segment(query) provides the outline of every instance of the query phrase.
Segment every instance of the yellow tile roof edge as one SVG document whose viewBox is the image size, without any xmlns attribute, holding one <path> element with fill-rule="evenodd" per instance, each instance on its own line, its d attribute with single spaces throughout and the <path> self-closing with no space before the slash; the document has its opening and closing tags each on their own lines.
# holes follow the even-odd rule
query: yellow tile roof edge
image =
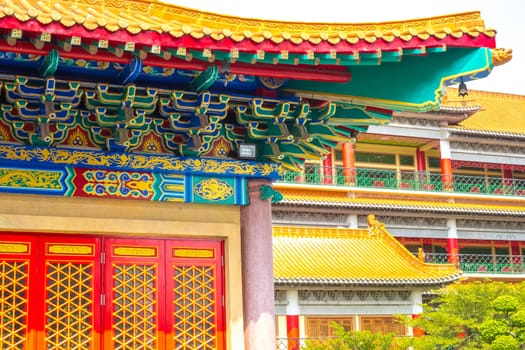
<svg viewBox="0 0 525 350">
<path fill-rule="evenodd" d="M 134 34 L 149 30 L 161 33 L 167 33 L 176 38 L 189 35 L 196 39 L 208 36 L 217 41 L 228 37 L 237 43 L 248 38 L 257 43 L 268 40 L 278 44 L 284 41 L 290 41 L 296 45 L 306 41 L 315 44 L 326 41 L 334 45 L 345 41 L 352 45 L 361 40 L 372 43 L 379 39 L 391 42 L 397 38 L 406 41 L 416 37 L 422 40 L 426 40 L 431 37 L 442 39 L 450 35 L 456 38 L 466 35 L 477 37 L 481 32 L 491 38 L 495 36 L 496 31 L 485 27 L 478 11 L 461 13 L 427 18 L 377 23 L 311 23 L 278 21 L 243 18 L 206 12 L 152 0 L 148 1 L 131 0 L 125 1 L 95 0 L 76 0 L 72 1 L 58 0 L 25 0 L 21 1 L 1 0 L 0 19 L 7 16 L 13 16 L 23 22 L 35 20 L 45 25 L 57 21 L 66 27 L 81 25 L 90 31 L 102 27 L 112 32 L 122 29 Z"/>
<path fill-rule="evenodd" d="M 439 208 L 462 209 L 479 209 L 502 210 L 510 210 L 525 213 L 525 206 L 515 205 L 500 205 L 486 204 L 464 203 L 459 203 L 439 202 L 408 200 L 365 198 L 356 198 L 329 196 L 312 196 L 306 195 L 285 193 L 284 196 L 284 203 L 288 200 L 292 201 L 303 200 L 315 202 L 315 201 L 327 203 L 346 203 L 350 204 L 354 203 L 365 204 L 401 205 L 411 206 L 415 207 L 422 206 Z"/>
</svg>

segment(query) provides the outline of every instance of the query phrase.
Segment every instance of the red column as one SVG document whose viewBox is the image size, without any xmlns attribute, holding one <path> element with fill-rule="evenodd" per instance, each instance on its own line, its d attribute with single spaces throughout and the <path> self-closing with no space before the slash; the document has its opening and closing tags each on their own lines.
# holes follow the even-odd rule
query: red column
<svg viewBox="0 0 525 350">
<path fill-rule="evenodd" d="M 444 138 L 449 136 L 445 132 L 440 141 L 440 154 L 441 162 L 440 160 L 441 167 L 443 190 L 452 191 L 454 187 L 453 185 L 453 181 L 452 166 L 451 157 L 450 142 Z"/>
<path fill-rule="evenodd" d="M 241 233 L 242 275 L 245 345 L 245 350 L 272 350 L 276 349 L 273 268 L 272 235 L 271 208 L 270 198 L 265 200 L 260 199 L 260 185 L 272 185 L 268 180 L 253 179 L 248 181 L 248 187 L 249 205 L 241 206 Z"/>
<path fill-rule="evenodd" d="M 419 148 L 417 149 L 416 150 L 416 158 L 417 170 L 418 172 L 422 172 L 426 171 L 426 165 L 425 156 L 425 152 L 420 150 Z"/>
<path fill-rule="evenodd" d="M 517 266 L 513 266 L 516 268 L 520 268 L 522 263 L 521 251 L 520 242 L 516 241 L 512 241 L 510 242 L 511 246 L 512 264 Z"/>
<path fill-rule="evenodd" d="M 298 295 L 298 291 L 294 289 L 290 290 L 287 290 L 286 294 L 287 296 L 286 319 L 287 323 L 287 332 L 288 350 L 300 350 L 300 344 L 299 340 L 300 336 L 299 325 L 299 317 L 300 311 Z"/>
<path fill-rule="evenodd" d="M 348 142 L 342 143 L 342 156 L 343 166 L 344 184 L 355 185 L 355 154 L 353 144 Z"/>
<path fill-rule="evenodd" d="M 443 159 L 442 157 L 441 162 L 441 171 L 442 175 L 443 189 L 446 190 L 452 191 L 453 189 L 453 177 L 452 172 L 451 159 Z"/>
<path fill-rule="evenodd" d="M 513 178 L 512 170 L 507 168 L 504 168 L 503 171 L 503 180 L 504 192 L 510 194 L 512 190 L 513 182 L 512 176 Z"/>
<path fill-rule="evenodd" d="M 425 334 L 424 330 L 420 328 L 414 327 L 413 330 L 413 336 L 416 337 L 421 337 L 425 335 Z M 421 317 L 421 314 L 412 314 L 412 319 L 417 319 L 417 318 Z"/>
<path fill-rule="evenodd" d="M 416 149 L 416 159 L 417 173 L 417 177 L 416 181 L 417 181 L 420 187 L 426 190 L 432 190 L 431 185 L 427 183 L 426 170 L 426 161 L 425 152 L 418 149 L 420 148 Z"/>
<path fill-rule="evenodd" d="M 287 328 L 287 329 L 288 350 L 298 350 L 300 349 L 299 338 L 300 337 L 299 332 L 299 315 L 288 315 L 286 316 Z"/>
<path fill-rule="evenodd" d="M 324 178 L 323 182 L 326 184 L 333 184 L 333 162 L 332 153 L 330 153 L 323 159 L 322 163 L 323 169 L 323 178 Z"/>
<path fill-rule="evenodd" d="M 451 263 L 455 264 L 459 264 L 459 258 L 458 253 L 459 255 L 459 250 L 458 239 L 453 237 L 449 237 L 447 241 L 447 251 L 450 264 Z"/>
</svg>

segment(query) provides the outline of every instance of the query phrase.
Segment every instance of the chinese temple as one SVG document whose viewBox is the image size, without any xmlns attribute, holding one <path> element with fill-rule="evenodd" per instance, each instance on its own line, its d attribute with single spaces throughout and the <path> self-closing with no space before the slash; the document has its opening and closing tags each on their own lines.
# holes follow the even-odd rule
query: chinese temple
<svg viewBox="0 0 525 350">
<path fill-rule="evenodd" d="M 487 77 L 499 59 L 494 30 L 486 27 L 478 12 L 385 23 L 301 23 L 241 18 L 204 12 L 150 0 L 116 1 L 94 0 L 23 1 L 1 0 L 0 19 L 0 209 L 0 290 L 2 294 L 1 346 L 7 349 L 275 349 L 276 343 L 272 233 L 272 204 L 284 197 L 271 185 L 287 171 L 303 172 L 306 160 L 328 162 L 335 148 L 351 145 L 372 126 L 386 126 L 395 112 L 421 113 L 439 110 L 447 86 Z M 445 268 L 441 282 L 452 280 L 456 273 Z M 430 267 L 419 272 L 432 274 Z"/>
</svg>

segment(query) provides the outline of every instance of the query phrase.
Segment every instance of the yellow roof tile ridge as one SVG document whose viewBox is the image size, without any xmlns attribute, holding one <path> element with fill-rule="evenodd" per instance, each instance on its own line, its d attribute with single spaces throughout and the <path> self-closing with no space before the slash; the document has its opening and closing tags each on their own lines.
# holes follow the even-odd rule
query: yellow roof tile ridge
<svg viewBox="0 0 525 350">
<path fill-rule="evenodd" d="M 386 244 L 387 244 L 399 254 L 405 260 L 410 264 L 420 268 L 425 264 L 418 259 L 387 230 L 385 224 L 381 222 L 376 219 L 374 214 L 369 214 L 367 218 L 368 229 L 371 233 L 382 237 Z"/>
</svg>

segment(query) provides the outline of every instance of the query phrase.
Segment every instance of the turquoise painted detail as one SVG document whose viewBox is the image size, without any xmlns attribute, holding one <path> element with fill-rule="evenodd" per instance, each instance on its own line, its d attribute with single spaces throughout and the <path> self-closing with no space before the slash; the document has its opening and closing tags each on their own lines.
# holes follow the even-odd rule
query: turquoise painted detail
<svg viewBox="0 0 525 350">
<path fill-rule="evenodd" d="M 235 183 L 234 178 L 220 178 L 198 177 L 194 177 L 193 182 L 193 202 L 198 203 L 232 204 L 235 204 Z"/>
<path fill-rule="evenodd" d="M 152 200 L 159 201 L 184 201 L 185 187 L 185 175 L 165 174 L 154 173 L 154 185 L 153 183 L 154 194 Z"/>
<path fill-rule="evenodd" d="M 298 92 L 307 96 L 316 96 L 320 98 L 330 96 L 355 105 L 365 105 L 394 110 L 403 110 L 417 112 L 425 112 L 438 109 L 442 96 L 442 90 L 445 85 L 460 81 L 461 76 L 466 81 L 483 77 L 489 74 L 492 69 L 492 59 L 490 49 L 486 48 L 448 48 L 446 52 L 430 53 L 425 57 L 404 55 L 402 61 L 394 64 L 383 63 L 380 69 L 372 66 L 356 66 L 351 68 L 352 78 L 348 83 L 329 83 L 289 80 L 285 89 L 291 92 Z"/>
<path fill-rule="evenodd" d="M 48 77 L 54 75 L 58 67 L 58 65 L 60 60 L 60 56 L 59 52 L 55 49 L 51 49 L 48 54 L 44 59 L 41 64 L 39 68 L 39 72 L 40 76 L 44 77 Z"/>
<path fill-rule="evenodd" d="M 261 193 L 260 198 L 264 200 L 270 198 L 272 203 L 276 203 L 282 200 L 283 200 L 283 195 L 278 191 L 273 189 L 273 187 L 268 185 L 261 185 L 260 190 Z"/>
<path fill-rule="evenodd" d="M 74 190 L 75 192 L 75 187 L 73 183 L 73 181 L 75 177 L 75 172 L 73 168 L 69 166 L 65 166 L 67 167 L 64 167 L 66 174 L 63 181 L 64 181 L 64 186 L 65 190 L 64 192 L 64 196 L 69 197 L 73 196 Z"/>
</svg>

